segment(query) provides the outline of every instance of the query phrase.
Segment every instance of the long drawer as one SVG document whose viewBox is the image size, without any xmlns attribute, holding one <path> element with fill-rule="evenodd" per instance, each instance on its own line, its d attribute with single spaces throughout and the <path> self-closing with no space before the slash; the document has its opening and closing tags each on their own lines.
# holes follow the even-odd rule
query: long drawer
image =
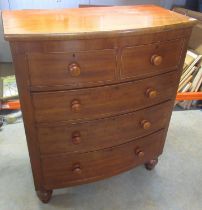
<svg viewBox="0 0 202 210">
<path fill-rule="evenodd" d="M 180 61 L 181 53 L 182 53 L 183 41 L 181 40 L 173 40 L 171 41 L 154 43 L 154 44 L 145 45 L 139 46 L 132 46 L 123 48 L 121 54 L 121 78 L 123 79 L 139 77 L 147 76 L 153 74 L 159 74 L 168 71 L 168 69 L 175 68 L 179 65 Z"/>
<path fill-rule="evenodd" d="M 146 137 L 135 140 L 125 144 L 119 146 L 97 151 L 86 153 L 66 155 L 52 156 L 43 156 L 41 159 L 42 163 L 42 167 L 44 179 L 44 184 L 47 189 L 49 189 L 79 184 L 96 180 L 114 175 L 129 169 L 137 165 L 142 164 L 151 159 L 159 156 L 162 152 L 163 147 L 164 143 L 164 129 L 158 132 L 150 135 Z"/>
<path fill-rule="evenodd" d="M 32 93 L 33 104 L 35 111 L 35 119 L 37 123 L 51 123 L 61 121 L 75 121 L 90 120 L 130 112 L 139 109 L 157 104 L 172 98 L 176 90 L 176 79 L 177 73 L 175 71 L 162 75 L 133 82 L 123 83 L 118 85 L 114 85 L 101 87 L 66 91 L 48 92 Z"/>
<path fill-rule="evenodd" d="M 38 126 L 38 138 L 40 150 L 41 154 L 45 155 L 48 154 L 71 153 L 75 152 L 87 152 L 110 147 L 114 146 L 128 142 L 132 139 L 142 136 L 144 136 L 166 127 L 166 124 L 169 116 L 172 109 L 172 105 L 171 101 L 170 101 L 151 107 L 135 112 L 114 117 L 97 120 L 86 123 L 80 123 L 71 125 L 53 126 L 43 127 L 45 126 Z"/>
<path fill-rule="evenodd" d="M 99 84 L 115 80 L 116 65 L 116 52 L 112 48 L 107 50 L 99 50 L 79 52 L 67 53 L 32 53 L 28 54 L 28 59 L 30 79 L 32 86 L 63 86 L 82 87 L 82 86 Z"/>
</svg>

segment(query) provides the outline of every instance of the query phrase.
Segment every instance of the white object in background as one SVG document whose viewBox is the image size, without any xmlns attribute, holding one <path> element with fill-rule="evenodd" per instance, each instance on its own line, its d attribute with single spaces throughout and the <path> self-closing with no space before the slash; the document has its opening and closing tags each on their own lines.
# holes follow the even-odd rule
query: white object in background
<svg viewBox="0 0 202 210">
<path fill-rule="evenodd" d="M 22 115 L 22 113 L 20 110 L 18 111 L 17 112 L 6 115 L 4 118 L 7 124 L 11 124 L 14 123 L 20 119 L 21 119 Z"/>
</svg>

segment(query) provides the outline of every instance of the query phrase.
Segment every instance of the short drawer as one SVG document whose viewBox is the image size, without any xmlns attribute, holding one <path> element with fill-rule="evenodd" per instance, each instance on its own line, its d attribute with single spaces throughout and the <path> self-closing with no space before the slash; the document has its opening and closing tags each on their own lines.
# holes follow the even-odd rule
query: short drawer
<svg viewBox="0 0 202 210">
<path fill-rule="evenodd" d="M 86 153 L 66 155 L 52 156 L 43 156 L 41 159 L 42 163 L 42 167 L 44 179 L 44 185 L 47 189 L 51 189 L 94 181 L 107 177 L 114 175 L 127 170 L 137 165 L 142 164 L 151 159 L 158 157 L 162 153 L 164 142 L 164 130 L 159 131 L 146 137 L 135 140 L 125 144 L 119 146 L 97 151 Z"/>
<path fill-rule="evenodd" d="M 143 77 L 145 76 L 159 74 L 167 71 L 178 66 L 180 62 L 181 52 L 182 54 L 183 40 L 181 39 L 179 40 L 170 41 L 164 42 L 160 42 L 152 44 L 139 46 L 127 47 L 126 47 L 122 49 L 121 58 L 121 78 L 123 79 L 139 77 Z"/>
<path fill-rule="evenodd" d="M 40 126 L 38 128 L 38 138 L 40 150 L 41 154 L 45 155 L 48 154 L 86 152 L 102 149 L 122 144 L 130 141 L 135 138 L 147 135 L 166 127 L 168 122 L 168 116 L 170 115 L 172 108 L 173 102 L 169 101 L 164 103 L 148 108 L 131 113 L 122 115 L 89 122 L 87 123 L 80 123 L 67 126 L 68 125 L 46 127 Z"/>
<path fill-rule="evenodd" d="M 95 84 L 107 82 L 115 80 L 116 62 L 116 55 L 115 50 L 110 49 L 106 50 L 102 50 L 88 51 L 69 53 L 32 53 L 28 54 L 28 59 L 30 79 L 32 86 L 69 86 L 75 87 L 90 86 Z"/>
<path fill-rule="evenodd" d="M 76 90 L 62 91 L 50 92 L 32 93 L 32 97 L 35 114 L 35 119 L 37 123 L 53 123 L 61 121 L 66 121 L 73 122 L 86 120 L 86 121 L 125 113 L 154 105 L 165 101 L 174 97 L 176 89 L 177 82 L 176 80 L 177 72 L 175 71 L 163 75 L 133 82 L 129 82 L 116 85 Z"/>
</svg>

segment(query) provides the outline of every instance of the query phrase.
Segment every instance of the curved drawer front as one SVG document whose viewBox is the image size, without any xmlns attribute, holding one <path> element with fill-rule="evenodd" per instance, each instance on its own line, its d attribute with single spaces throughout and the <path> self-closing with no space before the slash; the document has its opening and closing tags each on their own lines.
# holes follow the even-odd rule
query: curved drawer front
<svg viewBox="0 0 202 210">
<path fill-rule="evenodd" d="M 32 94 L 33 103 L 35 110 L 35 120 L 39 123 L 45 122 L 52 123 L 60 121 L 76 121 L 96 119 L 100 118 L 133 111 L 141 108 L 148 107 L 166 100 L 172 98 L 176 89 L 176 72 L 171 72 L 163 75 L 134 82 L 130 82 L 117 85 L 77 90 L 63 91 L 52 92 L 36 93 Z"/>
<path fill-rule="evenodd" d="M 149 134 L 166 127 L 166 124 L 169 116 L 172 109 L 172 104 L 170 100 L 168 102 L 135 112 L 114 117 L 93 121 L 85 123 L 74 124 L 70 126 L 66 126 L 38 127 L 38 137 L 40 148 L 41 154 L 52 154 L 72 152 L 87 152 L 95 150 L 102 149 L 118 145 L 129 141 L 132 139 Z"/>
<path fill-rule="evenodd" d="M 167 71 L 172 68 L 176 68 L 179 64 L 182 51 L 183 44 L 182 40 L 173 40 L 175 41 L 162 42 L 146 45 L 130 47 L 123 48 L 121 56 L 121 78 L 123 79 L 139 77 L 145 76 L 153 74 L 159 74 Z"/>
<path fill-rule="evenodd" d="M 163 147 L 164 143 L 164 129 L 158 132 L 146 137 L 135 140 L 125 144 L 119 146 L 97 151 L 86 153 L 66 155 L 61 155 L 53 157 L 45 156 L 41 158 L 42 162 L 42 167 L 44 178 L 44 184 L 47 189 L 49 189 L 83 183 L 93 181 L 117 174 L 121 172 L 129 169 L 137 165 L 142 164 L 151 159 L 159 156 L 162 152 Z"/>
<path fill-rule="evenodd" d="M 36 53 L 28 54 L 28 59 L 30 78 L 32 86 L 64 86 L 81 87 L 87 85 L 101 83 L 115 80 L 116 62 L 116 57 L 115 50 L 109 50 L 89 51 L 70 53 Z"/>
</svg>

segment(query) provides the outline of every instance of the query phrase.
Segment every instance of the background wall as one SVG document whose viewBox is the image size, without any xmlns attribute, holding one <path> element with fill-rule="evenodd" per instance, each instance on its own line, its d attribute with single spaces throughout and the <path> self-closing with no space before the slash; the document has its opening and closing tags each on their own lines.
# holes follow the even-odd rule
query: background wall
<svg viewBox="0 0 202 210">
<path fill-rule="evenodd" d="M 79 1 L 80 0 L 6 0 L 9 1 L 10 9 L 40 9 L 47 8 L 45 9 L 60 8 L 65 8 L 74 7 L 78 7 Z"/>
<path fill-rule="evenodd" d="M 154 4 L 161 5 L 162 0 L 89 0 L 91 1 L 87 0 L 85 1 L 83 0 L 84 4 L 88 4 L 90 1 L 90 4 L 99 5 L 99 4 L 104 5 L 125 5 L 140 4 Z"/>
<path fill-rule="evenodd" d="M 13 10 L 16 9 L 44 9 L 63 8 L 67 8 L 78 7 L 79 4 L 110 5 L 125 5 L 146 4 L 154 4 L 159 5 L 165 7 L 169 9 L 174 5 L 183 5 L 185 4 L 185 0 L 0 0 L 0 10 L 9 9 Z M 0 18 L 0 62 L 11 62 L 11 57 L 8 43 L 4 41 L 3 34 L 2 21 Z"/>
<path fill-rule="evenodd" d="M 8 0 L 0 0 L 0 10 L 1 8 L 8 9 L 9 9 L 9 4 Z"/>
<path fill-rule="evenodd" d="M 0 18 L 0 62 L 10 62 L 11 60 L 11 56 L 8 42 L 5 41 L 3 37 L 3 31 L 2 22 Z M 1 13 L 0 16 L 1 18 Z"/>
<path fill-rule="evenodd" d="M 187 0 L 163 0 L 165 1 L 161 1 L 163 2 L 163 6 L 169 9 L 174 5 L 185 5 L 186 1 Z"/>
</svg>

